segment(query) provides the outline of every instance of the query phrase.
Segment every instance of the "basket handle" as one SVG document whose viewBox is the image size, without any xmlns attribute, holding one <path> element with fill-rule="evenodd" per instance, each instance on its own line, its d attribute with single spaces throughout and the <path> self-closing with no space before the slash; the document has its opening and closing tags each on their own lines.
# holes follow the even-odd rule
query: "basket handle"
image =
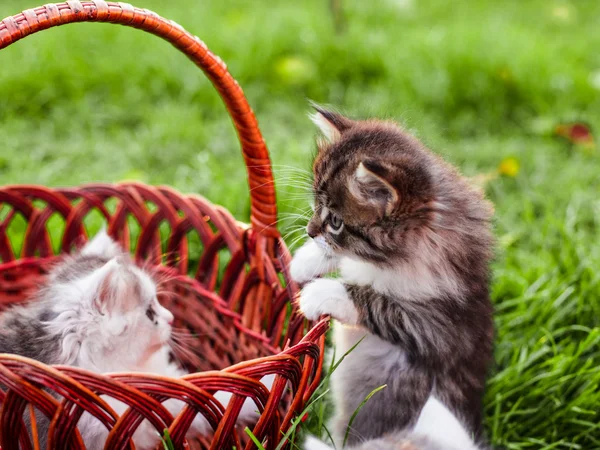
<svg viewBox="0 0 600 450">
<path fill-rule="evenodd" d="M 185 30 L 175 22 L 162 18 L 152 11 L 136 8 L 126 3 L 108 2 L 102 0 L 86 1 L 72 0 L 64 3 L 52 4 L 24 11 L 20 14 L 6 18 L 0 22 L 0 49 L 4 48 L 28 35 L 49 28 L 73 22 L 110 22 L 144 30 L 166 40 L 189 57 L 205 73 L 221 96 L 237 130 L 247 170 L 251 202 L 251 222 L 254 230 L 265 237 L 278 237 L 279 233 L 276 228 L 277 212 L 273 175 L 268 150 L 260 132 L 257 121 L 238 83 L 229 73 L 225 64 L 219 57 L 210 52 L 202 41 Z"/>
</svg>

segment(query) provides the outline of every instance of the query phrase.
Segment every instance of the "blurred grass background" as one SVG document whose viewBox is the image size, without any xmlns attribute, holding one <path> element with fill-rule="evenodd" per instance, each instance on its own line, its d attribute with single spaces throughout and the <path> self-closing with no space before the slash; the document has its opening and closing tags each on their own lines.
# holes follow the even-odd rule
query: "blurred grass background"
<svg viewBox="0 0 600 450">
<path fill-rule="evenodd" d="M 298 199 L 284 165 L 310 169 L 315 133 L 307 117 L 308 99 L 331 104 L 356 117 L 376 116 L 396 119 L 470 176 L 488 175 L 486 189 L 497 210 L 498 256 L 494 265 L 493 297 L 497 308 L 498 338 L 495 364 L 485 403 L 491 442 L 509 449 L 600 449 L 600 183 L 598 151 L 589 137 L 583 146 L 556 137 L 556 126 L 580 121 L 594 130 L 600 125 L 600 1 L 522 1 L 344 0 L 340 16 L 332 15 L 328 1 L 268 2 L 173 0 L 141 0 L 136 3 L 182 24 L 222 57 L 243 88 L 257 116 L 276 167 L 280 208 L 287 213 L 308 205 Z M 100 24 L 76 24 L 35 35 L 0 52 L 0 180 L 3 184 L 34 183 L 55 186 L 97 181 L 139 180 L 154 184 L 169 184 L 184 192 L 197 192 L 230 209 L 236 217 L 247 220 L 249 211 L 245 173 L 233 128 L 216 93 L 200 71 L 168 44 L 136 30 Z M 1 0 L 0 17 L 37 5 L 35 0 Z"/>
</svg>

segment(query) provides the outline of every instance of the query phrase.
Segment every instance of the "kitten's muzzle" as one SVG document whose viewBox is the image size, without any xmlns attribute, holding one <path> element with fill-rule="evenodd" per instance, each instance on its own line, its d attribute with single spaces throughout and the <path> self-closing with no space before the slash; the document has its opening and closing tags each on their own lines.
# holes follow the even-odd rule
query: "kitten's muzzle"
<svg viewBox="0 0 600 450">
<path fill-rule="evenodd" d="M 310 238 L 313 238 L 317 237 L 320 233 L 320 226 L 319 226 L 312 221 L 307 225 L 306 231 Z"/>
<path fill-rule="evenodd" d="M 321 235 L 320 235 L 315 238 L 314 237 L 314 241 L 317 245 L 325 254 L 325 256 L 331 257 L 332 255 L 332 248 L 327 242 L 325 238 Z"/>
</svg>

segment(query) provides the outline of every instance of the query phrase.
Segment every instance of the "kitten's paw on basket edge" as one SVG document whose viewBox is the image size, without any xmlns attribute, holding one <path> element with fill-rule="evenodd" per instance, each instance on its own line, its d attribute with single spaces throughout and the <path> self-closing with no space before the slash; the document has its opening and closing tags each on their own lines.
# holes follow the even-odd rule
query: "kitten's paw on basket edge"
<svg viewBox="0 0 600 450">
<path fill-rule="evenodd" d="M 344 324 L 356 324 L 358 321 L 358 312 L 353 303 L 349 297 L 345 287 L 340 281 L 331 279 L 318 279 L 306 285 L 302 290 L 299 297 L 299 305 L 300 309 L 307 318 L 311 320 L 316 320 L 322 315 L 330 315 Z"/>
</svg>

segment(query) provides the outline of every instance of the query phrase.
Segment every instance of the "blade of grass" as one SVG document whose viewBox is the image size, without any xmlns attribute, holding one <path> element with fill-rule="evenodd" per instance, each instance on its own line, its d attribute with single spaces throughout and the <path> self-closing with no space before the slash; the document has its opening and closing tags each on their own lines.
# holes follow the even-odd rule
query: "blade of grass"
<svg viewBox="0 0 600 450">
<path fill-rule="evenodd" d="M 246 427 L 244 431 L 247 433 L 250 438 L 255 444 L 259 450 L 266 450 L 262 444 L 256 437 L 252 432 L 249 427 Z"/>
<path fill-rule="evenodd" d="M 343 447 L 345 447 L 351 428 L 353 422 L 358 413 L 371 397 L 378 392 L 387 387 L 387 385 L 383 385 L 371 391 L 361 403 L 351 416 L 344 438 Z"/>
<path fill-rule="evenodd" d="M 163 432 L 163 436 L 161 439 L 164 449 L 165 450 L 175 450 L 175 448 L 170 437 L 169 431 L 166 427 Z"/>
<path fill-rule="evenodd" d="M 326 390 L 315 398 L 315 399 L 310 401 L 309 403 L 303 410 L 296 418 L 292 420 L 292 424 L 279 443 L 275 450 L 281 450 L 292 433 L 301 422 L 303 417 L 312 407 L 315 403 L 329 393 L 329 390 Z"/>
<path fill-rule="evenodd" d="M 323 424 L 323 429 L 327 435 L 327 436 L 329 439 L 331 444 L 333 445 L 334 449 L 336 449 L 337 448 L 335 444 L 334 440 L 330 432 L 326 426 L 324 425 Z"/>
</svg>

